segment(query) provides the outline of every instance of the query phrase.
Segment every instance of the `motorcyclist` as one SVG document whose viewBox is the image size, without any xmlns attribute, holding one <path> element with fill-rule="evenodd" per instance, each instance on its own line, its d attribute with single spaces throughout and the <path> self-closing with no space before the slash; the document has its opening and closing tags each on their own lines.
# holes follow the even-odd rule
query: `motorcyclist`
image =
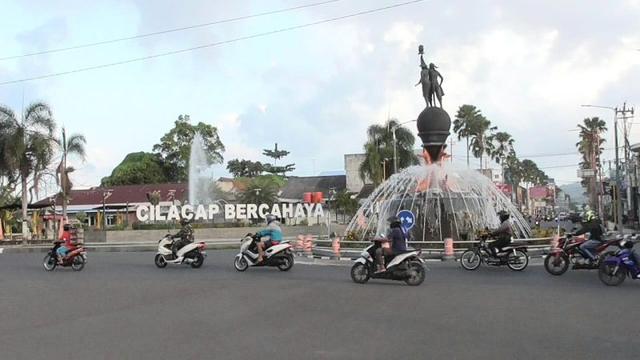
<svg viewBox="0 0 640 360">
<path fill-rule="evenodd" d="M 59 264 L 62 264 L 63 260 L 67 253 L 73 249 L 74 245 L 72 241 L 72 226 L 69 224 L 63 224 L 63 231 L 61 239 L 65 243 L 57 249 L 58 261 Z"/>
<path fill-rule="evenodd" d="M 171 236 L 172 240 L 179 239 L 174 241 L 172 245 L 172 252 L 175 257 L 179 249 L 188 244 L 192 242 L 194 238 L 193 233 L 193 229 L 191 225 L 191 221 L 187 218 L 183 217 L 180 221 L 181 228 L 179 232 Z"/>
<path fill-rule="evenodd" d="M 261 241 L 257 244 L 259 256 L 258 258 L 258 262 L 262 262 L 264 259 L 264 251 L 270 247 L 279 244 L 283 239 L 282 229 L 278 220 L 275 216 L 271 214 L 267 214 L 265 218 L 267 225 L 267 227 L 255 234 L 259 238 L 268 237 L 267 241 Z"/>
<path fill-rule="evenodd" d="M 396 255 L 407 251 L 407 240 L 406 235 L 402 228 L 400 219 L 396 216 L 393 216 L 388 219 L 389 225 L 389 229 L 385 237 L 391 242 L 391 247 L 384 247 L 382 246 L 376 249 L 376 260 L 378 268 L 376 272 L 382 272 L 386 271 L 384 260 L 384 256 Z"/>
<path fill-rule="evenodd" d="M 620 243 L 620 247 L 628 249 L 630 252 L 630 257 L 631 259 L 634 263 L 635 267 L 634 272 L 638 271 L 634 275 L 636 279 L 640 279 L 640 266 L 640 257 L 637 252 L 638 251 L 634 248 L 634 244 L 633 241 L 629 239 L 629 240 L 625 239 Z"/>
<path fill-rule="evenodd" d="M 602 244 L 603 240 L 603 230 L 599 220 L 593 210 L 586 210 L 584 217 L 584 222 L 581 229 L 574 233 L 575 236 L 583 235 L 584 233 L 590 233 L 589 240 L 580 245 L 580 249 L 588 256 L 588 260 L 595 261 L 595 248 Z"/>
<path fill-rule="evenodd" d="M 513 232 L 510 221 L 510 214 L 503 210 L 498 212 L 498 216 L 501 223 L 499 227 L 495 230 L 489 233 L 489 237 L 490 237 L 496 240 L 487 245 L 488 249 L 494 257 L 497 254 L 496 249 L 501 249 L 511 243 Z"/>
</svg>

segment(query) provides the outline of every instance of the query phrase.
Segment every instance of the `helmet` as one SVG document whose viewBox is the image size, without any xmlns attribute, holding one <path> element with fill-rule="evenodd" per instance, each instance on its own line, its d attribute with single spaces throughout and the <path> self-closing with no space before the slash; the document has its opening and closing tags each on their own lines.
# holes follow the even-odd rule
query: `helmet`
<svg viewBox="0 0 640 360">
<path fill-rule="evenodd" d="M 632 249 L 634 245 L 633 242 L 627 239 L 620 241 L 620 247 L 628 249 Z"/>
<path fill-rule="evenodd" d="M 277 220 L 277 217 L 271 214 L 267 214 L 265 218 L 267 225 L 271 223 L 272 222 Z"/>
<path fill-rule="evenodd" d="M 504 210 L 502 210 L 498 212 L 498 216 L 500 220 L 500 222 L 503 222 L 509 219 L 510 218 L 510 214 L 506 211 Z"/>
<path fill-rule="evenodd" d="M 584 221 L 587 222 L 594 220 L 596 217 L 596 215 L 594 211 L 592 210 L 587 210 L 585 213 L 584 217 Z"/>
<path fill-rule="evenodd" d="M 399 217 L 397 216 L 392 216 L 387 219 L 387 220 L 391 228 L 397 227 L 401 227 L 401 221 Z"/>
</svg>

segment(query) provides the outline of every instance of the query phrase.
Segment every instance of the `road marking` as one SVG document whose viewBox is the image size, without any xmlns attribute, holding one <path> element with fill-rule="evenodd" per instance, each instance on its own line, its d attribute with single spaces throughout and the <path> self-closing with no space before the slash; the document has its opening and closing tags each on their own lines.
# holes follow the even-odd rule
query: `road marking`
<svg viewBox="0 0 640 360">
<path fill-rule="evenodd" d="M 4 250 L 4 248 L 0 248 L 0 254 L 2 254 Z"/>
</svg>

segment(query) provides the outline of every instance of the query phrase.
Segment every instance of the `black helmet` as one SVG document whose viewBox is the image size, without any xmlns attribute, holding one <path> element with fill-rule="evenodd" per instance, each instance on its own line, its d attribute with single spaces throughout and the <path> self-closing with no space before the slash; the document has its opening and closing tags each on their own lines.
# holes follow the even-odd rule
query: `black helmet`
<svg viewBox="0 0 640 360">
<path fill-rule="evenodd" d="M 632 249 L 634 245 L 633 242 L 627 239 L 620 241 L 620 245 L 622 248 L 631 249 Z"/>
<path fill-rule="evenodd" d="M 500 222 L 503 222 L 509 219 L 510 218 L 510 214 L 506 211 L 504 210 L 502 210 L 498 212 L 498 216 L 500 220 Z"/>
<path fill-rule="evenodd" d="M 401 221 L 399 217 L 397 216 L 392 216 L 387 219 L 387 220 L 391 228 L 400 227 L 401 227 Z"/>
</svg>

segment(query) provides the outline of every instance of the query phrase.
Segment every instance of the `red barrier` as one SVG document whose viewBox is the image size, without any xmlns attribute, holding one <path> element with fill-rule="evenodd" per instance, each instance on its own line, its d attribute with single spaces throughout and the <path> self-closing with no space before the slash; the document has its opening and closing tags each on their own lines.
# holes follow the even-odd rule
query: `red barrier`
<svg viewBox="0 0 640 360">
<path fill-rule="evenodd" d="M 316 192 L 314 193 L 313 194 L 313 203 L 319 204 L 323 203 L 323 193 L 321 192 Z"/>
<path fill-rule="evenodd" d="M 307 192 L 303 193 L 303 202 L 306 203 L 312 203 L 313 201 L 313 197 L 311 192 Z"/>
<path fill-rule="evenodd" d="M 313 240 L 311 235 L 307 235 L 304 239 L 304 250 L 305 254 L 310 256 L 312 255 L 313 241 Z"/>
</svg>

